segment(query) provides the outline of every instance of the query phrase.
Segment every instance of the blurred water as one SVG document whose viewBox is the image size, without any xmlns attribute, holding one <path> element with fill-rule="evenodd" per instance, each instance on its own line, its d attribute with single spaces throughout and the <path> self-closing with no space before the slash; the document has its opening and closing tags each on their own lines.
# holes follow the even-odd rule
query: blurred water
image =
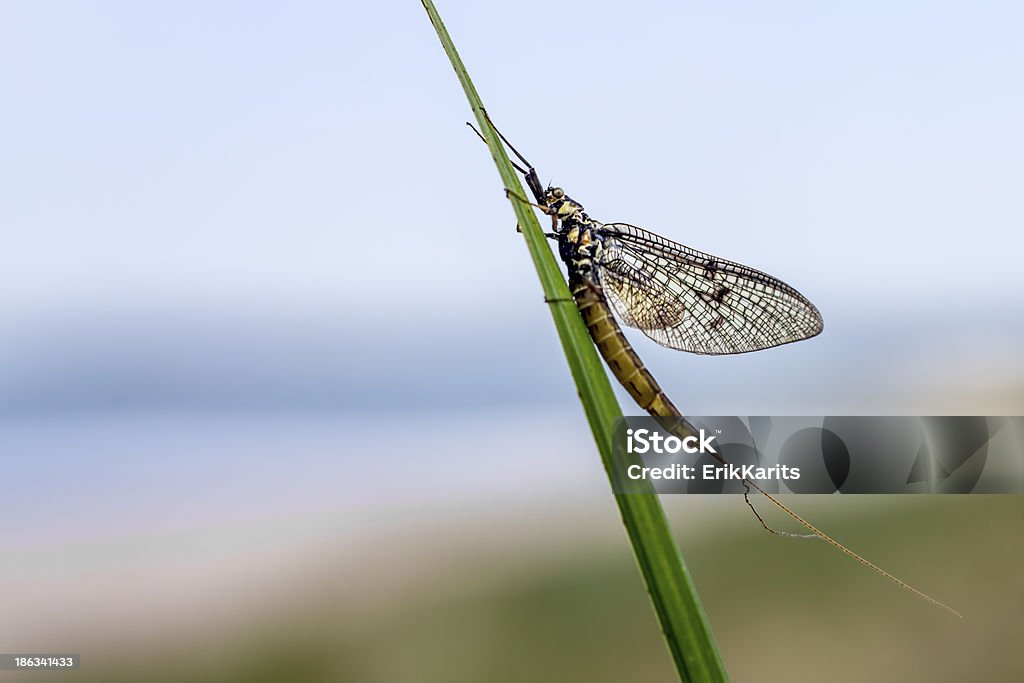
<svg viewBox="0 0 1024 683">
<path fill-rule="evenodd" d="M 7 456 L 5 479 L 12 484 L 0 503 L 0 531 L 7 540 L 6 552 L 144 533 L 153 535 L 329 515 L 335 517 L 338 532 L 373 531 L 375 512 L 461 505 L 465 510 L 513 502 L 529 490 L 529 498 L 546 498 L 577 487 L 582 494 L 601 482 L 588 439 L 578 418 L 563 427 L 558 416 L 508 412 L 500 414 L 464 414 L 456 418 L 397 412 L 386 415 L 238 415 L 222 416 L 149 413 L 51 418 L 35 416 L 2 421 L 0 448 Z"/>
<path fill-rule="evenodd" d="M 112 310 L 75 310 L 23 318 L 0 339 L 0 416 L 54 416 L 149 411 L 193 413 L 372 414 L 394 411 L 454 416 L 460 411 L 571 409 L 574 404 L 563 359 L 544 306 L 531 297 L 435 322 L 415 315 L 376 320 L 351 316 L 343 308 L 303 311 L 152 307 L 144 311 L 122 305 Z M 825 332 L 817 339 L 760 353 L 729 357 L 699 357 L 664 349 L 631 331 L 637 349 L 679 402 L 693 414 L 830 414 L 879 411 L 906 414 L 1020 414 L 1024 395 L 1024 367 L 1017 346 L 1024 333 L 1024 308 L 917 306 L 912 315 L 890 308 L 873 310 L 820 302 L 826 321 Z"/>
</svg>

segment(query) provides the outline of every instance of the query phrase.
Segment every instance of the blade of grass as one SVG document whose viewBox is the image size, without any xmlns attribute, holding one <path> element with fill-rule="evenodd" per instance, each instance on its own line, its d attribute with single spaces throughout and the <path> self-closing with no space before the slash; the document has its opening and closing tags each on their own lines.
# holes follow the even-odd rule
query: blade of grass
<svg viewBox="0 0 1024 683">
<path fill-rule="evenodd" d="M 683 681 L 724 681 L 728 678 L 700 600 L 669 527 L 660 503 L 649 482 L 644 479 L 636 489 L 642 493 L 615 496 L 637 562 L 680 677 Z M 607 474 L 612 477 L 612 435 L 615 422 L 622 414 L 602 365 L 532 208 L 517 200 L 510 199 L 543 288 L 566 357 Z M 421 0 L 462 86 L 496 164 L 505 188 L 522 196 L 526 195 L 500 141 L 483 112 L 483 105 L 454 45 L 431 0 Z"/>
</svg>

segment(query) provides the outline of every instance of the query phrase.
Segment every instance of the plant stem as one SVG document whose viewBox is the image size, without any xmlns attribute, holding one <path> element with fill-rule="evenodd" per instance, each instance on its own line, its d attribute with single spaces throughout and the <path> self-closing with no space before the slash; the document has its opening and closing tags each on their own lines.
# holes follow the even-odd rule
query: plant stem
<svg viewBox="0 0 1024 683">
<path fill-rule="evenodd" d="M 633 487 L 640 493 L 616 494 L 615 498 L 637 562 L 680 677 L 684 681 L 724 681 L 728 678 L 696 589 L 688 573 L 657 496 L 649 482 L 644 480 Z M 612 478 L 612 436 L 615 423 L 622 415 L 610 383 L 584 324 L 573 302 L 564 278 L 531 207 L 518 200 L 510 199 L 538 275 L 587 418 L 608 476 Z M 500 141 L 485 115 L 480 98 L 431 0 L 421 0 L 460 81 L 506 188 L 522 197 L 525 193 Z"/>
</svg>

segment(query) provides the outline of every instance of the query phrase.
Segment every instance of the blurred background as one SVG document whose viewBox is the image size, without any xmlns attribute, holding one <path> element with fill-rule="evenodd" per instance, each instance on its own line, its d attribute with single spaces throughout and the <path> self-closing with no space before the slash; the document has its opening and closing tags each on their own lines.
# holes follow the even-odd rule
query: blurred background
<svg viewBox="0 0 1024 683">
<path fill-rule="evenodd" d="M 0 539 L 0 651 L 82 653 L 77 680 L 672 680 L 673 668 L 633 561 L 527 253 L 487 152 L 463 123 L 472 114 L 419 3 L 7 3 L 0 4 Z M 671 352 L 634 335 L 635 346 L 677 404 L 693 414 L 1021 415 L 1024 407 L 1024 277 L 1020 265 L 1024 225 L 1021 7 L 1014 3 L 632 3 L 524 1 L 511 6 L 441 1 L 438 7 L 494 119 L 547 180 L 561 184 L 600 221 L 624 220 L 779 276 L 809 296 L 826 317 L 825 333 L 812 341 L 740 357 L 706 358 Z M 1020 496 L 793 497 L 790 504 L 862 554 L 965 614 L 958 622 L 823 545 L 766 535 L 738 497 L 674 497 L 663 499 L 734 680 L 1004 680 L 1022 674 L 1024 502 Z"/>
</svg>

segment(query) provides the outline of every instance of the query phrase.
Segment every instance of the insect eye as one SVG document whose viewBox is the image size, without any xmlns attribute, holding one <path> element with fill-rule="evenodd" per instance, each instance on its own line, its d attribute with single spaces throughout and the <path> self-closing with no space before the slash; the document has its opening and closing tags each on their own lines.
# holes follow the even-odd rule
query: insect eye
<svg viewBox="0 0 1024 683">
<path fill-rule="evenodd" d="M 564 191 L 560 188 L 553 188 L 552 193 L 552 195 L 557 199 L 561 199 L 564 195 Z"/>
</svg>

